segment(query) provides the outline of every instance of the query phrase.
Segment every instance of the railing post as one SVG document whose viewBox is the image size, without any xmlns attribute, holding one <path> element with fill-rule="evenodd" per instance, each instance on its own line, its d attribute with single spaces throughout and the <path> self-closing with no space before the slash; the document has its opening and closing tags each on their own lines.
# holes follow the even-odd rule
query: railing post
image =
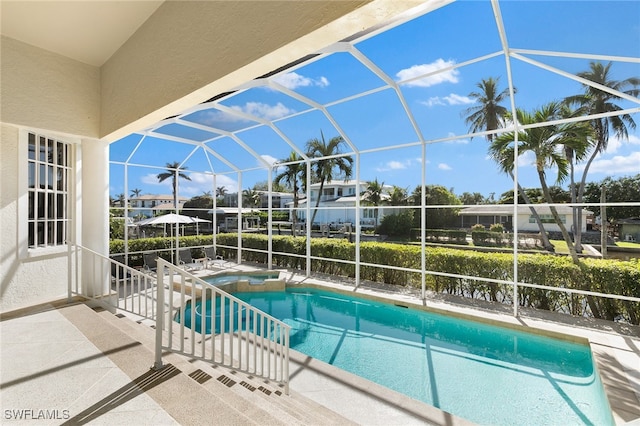
<svg viewBox="0 0 640 426">
<path fill-rule="evenodd" d="M 289 337 L 290 329 L 285 327 L 284 344 L 284 360 L 283 379 L 285 382 L 285 394 L 289 396 L 289 383 L 290 379 L 289 372 L 289 350 L 290 346 L 289 341 Z"/>
<path fill-rule="evenodd" d="M 163 368 L 162 357 L 162 344 L 163 322 L 165 313 L 164 304 L 164 265 L 162 265 L 162 272 L 161 269 L 160 260 L 158 259 L 156 268 L 157 274 L 157 291 L 156 314 L 156 324 L 155 347 L 155 361 L 152 369 L 157 371 Z"/>
</svg>

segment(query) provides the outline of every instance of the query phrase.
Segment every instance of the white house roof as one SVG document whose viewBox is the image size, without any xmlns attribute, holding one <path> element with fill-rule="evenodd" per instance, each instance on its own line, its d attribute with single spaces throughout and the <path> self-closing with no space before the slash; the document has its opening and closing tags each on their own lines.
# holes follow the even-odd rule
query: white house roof
<svg viewBox="0 0 640 426">
<path fill-rule="evenodd" d="M 476 206 L 463 208 L 458 214 L 466 216 L 469 215 L 475 215 L 486 216 L 495 215 L 512 216 L 514 209 L 513 205 L 478 205 Z M 528 205 L 518 205 L 517 210 L 518 215 L 530 214 L 530 207 L 533 206 L 538 214 L 551 214 L 551 210 L 548 206 Z M 556 209 L 559 214 L 572 214 L 573 210 L 571 206 L 556 206 Z M 581 214 L 585 215 L 594 214 L 590 210 L 583 209 Z"/>
</svg>

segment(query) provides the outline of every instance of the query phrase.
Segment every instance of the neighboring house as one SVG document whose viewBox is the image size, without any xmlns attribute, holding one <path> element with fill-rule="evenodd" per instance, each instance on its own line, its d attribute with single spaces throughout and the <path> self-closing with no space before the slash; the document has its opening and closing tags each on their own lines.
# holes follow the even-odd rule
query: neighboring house
<svg viewBox="0 0 640 426">
<path fill-rule="evenodd" d="M 320 195 L 320 203 L 314 224 L 327 224 L 335 226 L 339 226 L 344 223 L 354 224 L 359 220 L 363 228 L 374 227 L 376 222 L 374 206 L 368 204 L 364 195 L 369 183 L 361 180 L 359 191 L 364 194 L 360 196 L 360 211 L 359 218 L 356 218 L 356 201 L 357 181 L 353 180 L 343 181 L 334 180 L 325 183 L 321 194 L 319 195 L 320 183 L 310 185 L 310 217 L 313 216 L 317 198 Z M 385 215 L 397 213 L 398 209 L 381 204 L 378 208 L 378 225 Z M 306 221 L 307 199 L 298 201 L 298 218 L 302 221 Z M 383 200 L 388 199 L 388 194 L 392 189 L 392 185 L 384 185 Z M 293 203 L 289 203 L 291 214 L 293 214 Z"/>
<path fill-rule="evenodd" d="M 153 217 L 157 212 L 169 210 L 175 210 L 173 198 L 173 195 L 159 195 L 149 194 L 129 199 L 129 206 L 128 217 Z M 185 202 L 190 198 L 178 196 L 178 210 L 182 210 Z"/>
<path fill-rule="evenodd" d="M 511 205 L 480 205 L 472 207 L 462 208 L 459 213 L 460 219 L 460 226 L 463 228 L 469 228 L 476 224 L 482 224 L 488 228 L 490 225 L 498 223 L 503 225 L 506 230 L 513 231 L 513 219 L 514 207 Z M 518 231 L 531 232 L 538 232 L 539 228 L 535 218 L 531 212 L 529 205 L 519 205 L 517 208 L 517 227 Z M 552 232 L 559 232 L 560 229 L 553 218 L 549 207 L 532 205 L 540 217 L 546 230 Z M 573 208 L 566 206 L 556 206 L 556 209 L 564 225 L 570 233 L 573 229 Z M 587 219 L 591 217 L 593 213 L 585 209 L 582 209 L 582 231 L 586 233 L 587 227 Z"/>
<path fill-rule="evenodd" d="M 272 192 L 272 208 L 277 209 L 286 209 L 288 203 L 293 202 L 293 193 L 283 192 Z M 224 195 L 224 204 L 228 207 L 238 207 L 238 192 L 234 193 L 228 193 Z M 268 191 L 254 191 L 260 195 L 260 202 L 257 208 L 264 209 L 268 208 L 269 205 L 268 200 Z"/>
<path fill-rule="evenodd" d="M 618 233 L 620 241 L 635 242 L 640 242 L 640 216 L 635 218 L 630 218 L 617 220 L 616 223 L 618 227 Z"/>
</svg>

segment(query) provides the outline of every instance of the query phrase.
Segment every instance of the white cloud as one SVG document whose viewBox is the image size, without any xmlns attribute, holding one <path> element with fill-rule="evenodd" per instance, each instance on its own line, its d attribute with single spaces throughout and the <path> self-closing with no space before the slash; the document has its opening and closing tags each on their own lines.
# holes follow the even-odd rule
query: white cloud
<svg viewBox="0 0 640 426">
<path fill-rule="evenodd" d="M 274 78 L 274 81 L 289 89 L 293 90 L 299 87 L 310 87 L 308 86 L 326 87 L 330 84 L 327 78 L 323 76 L 317 79 L 313 79 L 308 77 L 303 76 L 294 72 L 292 72 Z"/>
<path fill-rule="evenodd" d="M 431 97 L 426 101 L 422 101 L 419 103 L 431 107 L 437 105 L 444 105 L 442 106 L 451 105 L 460 105 L 471 104 L 475 102 L 474 100 L 466 96 L 459 95 L 452 92 L 450 95 L 442 97 Z"/>
<path fill-rule="evenodd" d="M 463 139 L 455 139 L 447 142 L 447 143 L 454 144 L 467 144 L 471 141 L 470 140 L 465 138 Z M 456 136 L 455 133 L 449 132 L 447 136 L 450 137 L 454 137 Z"/>
<path fill-rule="evenodd" d="M 399 81 L 403 81 L 418 77 L 422 75 L 433 73 L 452 66 L 456 63 L 452 60 L 446 61 L 440 58 L 429 64 L 414 65 L 409 68 L 400 70 L 396 75 Z M 411 87 L 428 87 L 446 82 L 453 83 L 458 83 L 458 79 L 459 71 L 455 69 L 452 69 L 431 75 L 406 83 L 406 86 Z"/>
<path fill-rule="evenodd" d="M 296 111 L 289 108 L 280 102 L 274 105 L 265 104 L 260 102 L 248 102 L 243 106 L 233 106 L 230 108 L 268 120 L 277 119 L 293 113 Z"/>
<path fill-rule="evenodd" d="M 376 171 L 381 172 L 385 172 L 397 170 L 402 170 L 406 169 L 411 166 L 412 162 L 411 160 L 402 161 L 392 160 L 375 169 Z"/>
<path fill-rule="evenodd" d="M 439 163 L 437 167 L 438 167 L 439 171 L 440 170 L 448 171 L 453 169 L 447 164 L 445 163 Z"/>
<path fill-rule="evenodd" d="M 602 173 L 606 175 L 629 174 L 627 173 L 635 174 L 640 173 L 640 152 L 633 152 L 625 156 L 617 156 L 607 159 L 598 159 L 594 160 L 589 169 L 589 173 Z M 578 169 L 582 170 L 585 166 L 583 165 Z"/>
<path fill-rule="evenodd" d="M 275 164 L 279 160 L 274 157 L 269 155 L 261 155 L 262 159 L 266 161 L 267 163 L 271 165 Z M 261 165 L 263 164 L 259 163 L 260 166 L 263 166 Z"/>
<path fill-rule="evenodd" d="M 621 146 L 625 144 L 640 145 L 640 137 L 633 135 L 629 135 L 627 140 L 622 140 L 614 136 L 610 137 L 608 141 L 607 148 L 604 154 L 612 154 L 616 153 Z"/>
</svg>

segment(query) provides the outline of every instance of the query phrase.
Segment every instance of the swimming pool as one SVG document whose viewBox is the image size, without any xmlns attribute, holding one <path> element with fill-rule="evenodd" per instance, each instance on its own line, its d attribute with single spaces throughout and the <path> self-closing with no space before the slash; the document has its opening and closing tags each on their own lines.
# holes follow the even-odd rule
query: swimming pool
<svg viewBox="0 0 640 426">
<path fill-rule="evenodd" d="M 290 344 L 293 349 L 476 423 L 495 425 L 613 424 L 611 413 L 588 346 L 520 331 L 355 297 L 311 288 L 289 288 L 285 291 L 233 293 L 239 298 L 283 321 L 291 326 Z M 195 305 L 195 329 L 200 333 L 202 315 L 208 318 L 205 333 L 211 333 L 211 301 L 204 306 Z M 225 298 L 225 317 L 238 318 L 238 306 Z M 254 326 L 243 310 L 239 320 L 234 322 L 234 330 Z M 220 297 L 216 302 L 215 332 L 220 333 Z M 185 308 L 185 325 L 190 326 L 191 306 L 190 302 Z M 225 332 L 229 331 L 230 318 L 225 318 Z"/>
<path fill-rule="evenodd" d="M 284 292 L 252 293 L 236 293 L 235 296 L 284 321 L 292 327 L 290 341 L 293 349 L 479 424 L 504 425 L 594 424 L 599 425 L 613 425 L 611 413 L 588 346 L 475 322 L 314 289 L 288 289 Z"/>
</svg>

